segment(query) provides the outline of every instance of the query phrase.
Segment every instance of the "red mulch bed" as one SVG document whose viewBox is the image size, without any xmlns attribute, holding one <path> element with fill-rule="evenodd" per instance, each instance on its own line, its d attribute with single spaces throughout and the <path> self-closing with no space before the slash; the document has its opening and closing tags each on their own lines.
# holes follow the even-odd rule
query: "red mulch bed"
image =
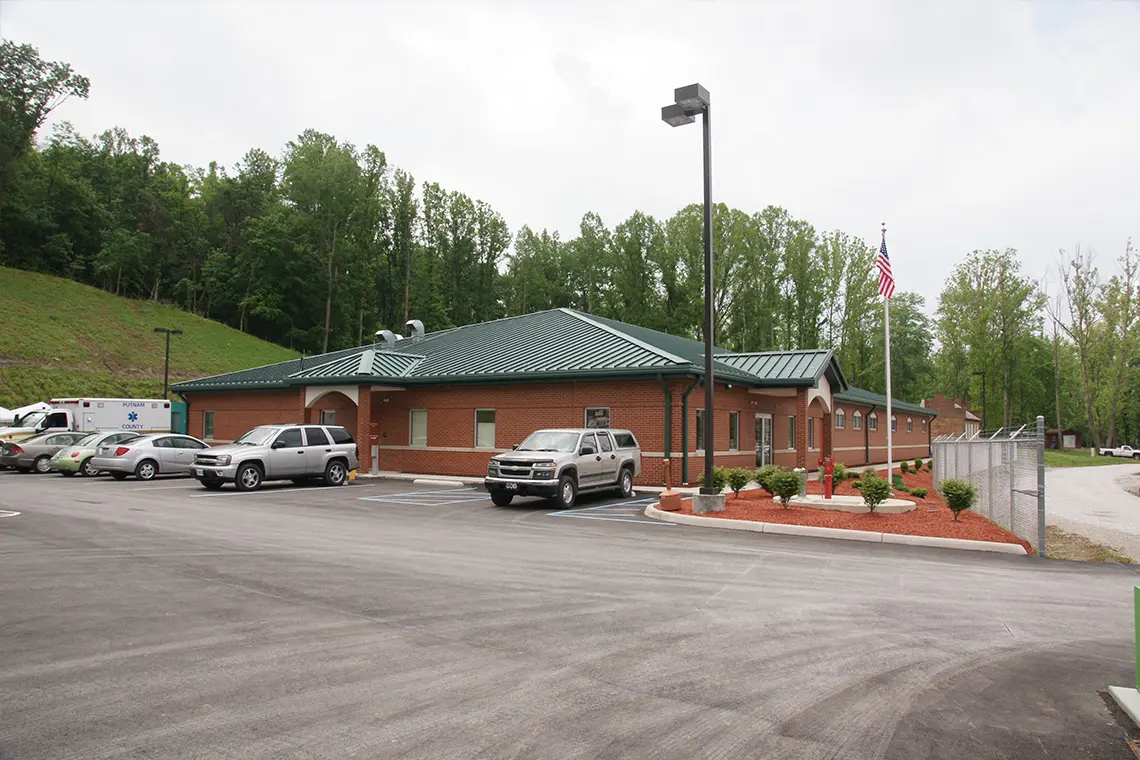
<svg viewBox="0 0 1140 760">
<path fill-rule="evenodd" d="M 763 490 L 748 490 L 735 497 L 730 491 L 726 497 L 726 512 L 710 513 L 706 517 L 889 533 L 1021 544 L 1030 554 L 1035 553 L 1030 544 L 983 517 L 971 511 L 962 512 L 957 523 L 943 500 L 932 488 L 932 473 L 902 474 L 904 484 L 909 488 L 926 488 L 928 493 L 924 500 L 899 492 L 896 497 L 916 501 L 917 509 L 903 514 L 857 514 L 840 511 L 802 507 L 783 507 Z M 849 479 L 835 488 L 836 495 L 860 495 Z M 808 493 L 822 493 L 822 484 L 812 476 L 808 483 Z M 692 514 L 692 500 L 683 500 L 681 513 Z"/>
</svg>

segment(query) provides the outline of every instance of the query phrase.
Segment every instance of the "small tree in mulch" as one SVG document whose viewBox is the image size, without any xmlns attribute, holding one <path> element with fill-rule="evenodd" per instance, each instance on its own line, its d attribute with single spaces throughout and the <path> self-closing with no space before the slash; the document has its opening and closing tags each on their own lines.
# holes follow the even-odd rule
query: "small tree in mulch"
<svg viewBox="0 0 1140 760">
<path fill-rule="evenodd" d="M 747 485 L 753 474 L 749 470 L 737 468 L 728 470 L 726 474 L 726 479 L 729 486 L 735 495 L 739 496 L 740 491 Z"/>
<path fill-rule="evenodd" d="M 892 483 L 894 490 L 909 494 L 909 488 L 906 487 L 903 481 L 901 474 L 892 474 Z"/>
<path fill-rule="evenodd" d="M 714 467 L 713 474 L 713 485 L 719 494 L 724 489 L 727 482 L 727 472 L 725 468 L 721 467 Z M 702 470 L 698 477 L 698 484 L 703 487 L 705 485 L 704 480 L 704 474 Z"/>
<path fill-rule="evenodd" d="M 914 469 L 916 473 L 921 471 L 923 467 L 923 462 L 921 458 L 916 458 L 914 461 Z"/>
<path fill-rule="evenodd" d="M 927 472 L 933 472 L 934 465 L 933 464 L 933 460 L 931 459 L 926 462 L 926 468 Z"/>
<path fill-rule="evenodd" d="M 844 482 L 851 474 L 842 463 L 837 463 L 834 467 L 833 480 L 836 484 Z"/>
<path fill-rule="evenodd" d="M 877 507 L 890 497 L 891 491 L 891 485 L 884 479 L 879 477 L 871 471 L 865 471 L 858 484 L 865 504 L 870 512 L 874 513 Z"/>
<path fill-rule="evenodd" d="M 910 467 L 907 461 L 903 460 L 905 461 L 900 462 L 900 469 L 901 473 L 906 474 L 910 473 Z"/>
<path fill-rule="evenodd" d="M 772 474 L 768 479 L 770 485 L 773 493 L 778 497 L 782 506 L 786 509 L 791 498 L 798 496 L 800 484 L 800 476 L 796 473 L 781 470 Z"/>
<path fill-rule="evenodd" d="M 912 488 L 910 491 L 910 495 L 920 499 L 925 499 L 928 493 L 927 489 L 923 488 Z"/>
<path fill-rule="evenodd" d="M 782 471 L 780 467 L 776 465 L 769 464 L 759 468 L 755 472 L 754 479 L 762 489 L 770 495 L 775 495 L 771 486 L 770 477 L 774 474 Z"/>
<path fill-rule="evenodd" d="M 953 478 L 944 480 L 940 485 L 939 489 L 948 506 L 954 512 L 954 520 L 957 521 L 961 512 L 971 508 L 977 497 L 977 488 L 967 480 Z"/>
</svg>

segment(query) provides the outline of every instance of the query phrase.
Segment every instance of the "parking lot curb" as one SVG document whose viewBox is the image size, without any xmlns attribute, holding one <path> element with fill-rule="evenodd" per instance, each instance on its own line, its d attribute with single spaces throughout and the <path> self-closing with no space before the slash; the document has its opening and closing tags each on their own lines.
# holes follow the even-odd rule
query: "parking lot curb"
<svg viewBox="0 0 1140 760">
<path fill-rule="evenodd" d="M 476 479 L 445 476 L 431 476 L 422 474 L 388 473 L 383 472 L 376 475 L 362 472 L 357 475 L 357 480 L 386 480 L 407 482 L 415 484 L 430 485 L 462 486 L 475 488 L 482 487 L 483 483 L 482 478 Z"/>
<path fill-rule="evenodd" d="M 660 521 L 699 527 L 825 538 L 839 540 L 854 540 L 875 543 L 936 547 L 972 551 L 982 551 L 1018 555 L 1028 555 L 1020 544 L 1002 543 L 949 538 L 921 536 L 784 524 L 768 523 L 720 518 L 714 518 L 662 511 L 650 504 L 644 512 L 647 517 Z"/>
</svg>

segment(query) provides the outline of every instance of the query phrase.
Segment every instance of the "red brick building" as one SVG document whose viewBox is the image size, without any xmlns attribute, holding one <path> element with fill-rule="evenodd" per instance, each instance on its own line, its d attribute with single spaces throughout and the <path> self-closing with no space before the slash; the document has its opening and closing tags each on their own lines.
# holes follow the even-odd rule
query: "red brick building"
<svg viewBox="0 0 1140 760">
<path fill-rule="evenodd" d="M 962 435 L 973 436 L 981 431 L 981 419 L 976 413 L 969 409 L 966 403 L 960 399 L 947 398 L 944 394 L 936 393 L 933 398 L 921 401 L 922 406 L 937 413 L 937 418 L 934 422 L 934 436 L 947 435 Z"/>
<path fill-rule="evenodd" d="M 632 430 L 644 451 L 641 484 L 662 484 L 668 457 L 673 483 L 695 481 L 704 457 L 703 343 L 566 309 L 557 309 L 427 334 L 398 339 L 389 332 L 378 344 L 181 383 L 172 388 L 187 400 L 189 433 L 211 441 L 230 441 L 255 425 L 279 422 L 323 422 L 347 426 L 358 442 L 362 471 L 376 467 L 386 471 L 475 476 L 484 474 L 491 455 L 517 444 L 536 428 L 606 426 Z M 764 463 L 814 468 L 822 457 L 833 454 L 837 461 L 852 465 L 886 461 L 886 398 L 848 385 L 831 351 L 740 353 L 716 351 L 715 459 L 722 466 L 751 467 Z M 933 410 L 895 401 L 894 459 L 928 456 Z"/>
</svg>

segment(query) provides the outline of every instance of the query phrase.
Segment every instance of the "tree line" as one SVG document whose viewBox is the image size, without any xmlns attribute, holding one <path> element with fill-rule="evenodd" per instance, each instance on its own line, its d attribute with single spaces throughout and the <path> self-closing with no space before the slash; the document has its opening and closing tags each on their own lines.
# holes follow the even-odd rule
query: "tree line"
<svg viewBox="0 0 1140 760">
<path fill-rule="evenodd" d="M 67 277 L 125 296 L 167 302 L 308 354 L 361 344 L 379 327 L 397 328 L 416 317 L 432 330 L 563 306 L 698 339 L 702 329 L 703 279 L 702 208 L 695 203 L 662 220 L 638 211 L 610 226 L 595 212 L 585 212 L 575 236 L 511 225 L 489 203 L 414 177 L 375 145 L 357 146 L 316 130 L 306 130 L 276 153 L 251 148 L 231 170 L 214 163 L 202 169 L 164 160 L 155 140 L 115 127 L 89 138 L 62 123 L 45 139 L 38 134 L 52 110 L 68 97 L 87 98 L 91 84 L 66 64 L 42 61 L 33 46 L 0 43 L 0 263 Z M 914 401 L 940 390 L 993 410 L 992 420 L 1010 424 L 1052 409 L 1052 419 L 1103 437 L 1140 434 L 1140 402 L 1123 392 L 1132 376 L 1130 357 L 1134 310 L 1123 327 L 1118 311 L 1136 295 L 1133 279 L 1109 297 L 1093 271 L 1070 267 L 1075 286 L 1093 293 L 1080 321 L 1049 319 L 1040 285 L 1022 274 L 1015 250 L 969 253 L 946 283 L 932 320 L 919 294 L 899 291 L 891 303 L 893 388 L 897 396 Z M 774 205 L 751 213 L 719 204 L 713 219 L 718 344 L 737 351 L 833 348 L 851 384 L 884 391 L 883 311 L 873 264 L 876 248 L 843 231 L 824 231 Z"/>
</svg>

